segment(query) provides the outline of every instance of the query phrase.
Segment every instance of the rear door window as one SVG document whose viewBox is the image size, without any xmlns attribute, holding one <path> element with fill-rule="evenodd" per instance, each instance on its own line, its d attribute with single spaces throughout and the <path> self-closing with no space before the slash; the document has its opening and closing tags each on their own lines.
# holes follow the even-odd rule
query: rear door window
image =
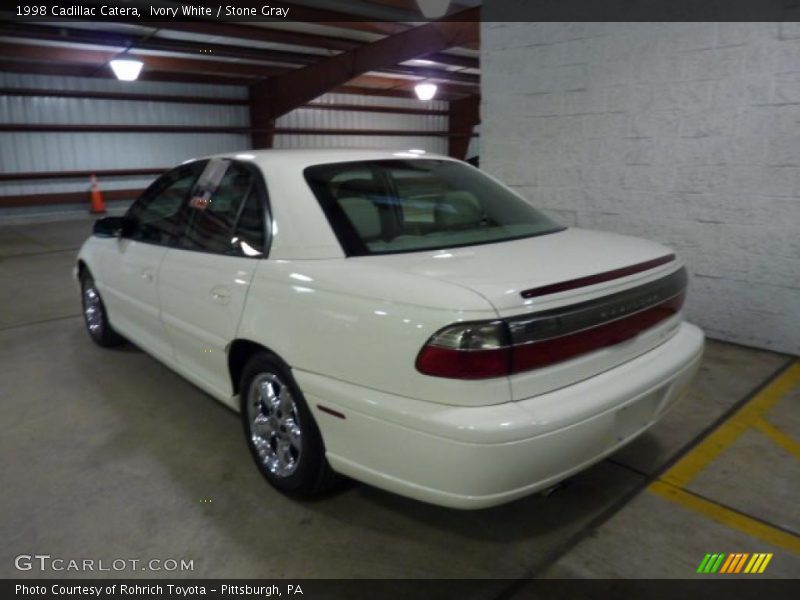
<svg viewBox="0 0 800 600">
<path fill-rule="evenodd" d="M 212 159 L 208 164 L 192 189 L 187 208 L 187 225 L 179 246 L 185 249 L 232 255 L 261 256 L 265 253 L 266 243 L 265 217 L 266 205 L 265 188 L 255 168 L 224 159 Z"/>
</svg>

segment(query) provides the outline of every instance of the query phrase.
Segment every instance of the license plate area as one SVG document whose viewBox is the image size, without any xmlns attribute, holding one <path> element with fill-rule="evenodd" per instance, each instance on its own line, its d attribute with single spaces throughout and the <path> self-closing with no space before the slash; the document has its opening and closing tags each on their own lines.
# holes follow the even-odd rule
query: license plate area
<svg viewBox="0 0 800 600">
<path fill-rule="evenodd" d="M 618 410 L 615 416 L 615 432 L 617 441 L 623 441 L 634 435 L 641 430 L 653 422 L 657 414 L 662 395 L 662 391 L 658 390 L 647 395 Z"/>
</svg>

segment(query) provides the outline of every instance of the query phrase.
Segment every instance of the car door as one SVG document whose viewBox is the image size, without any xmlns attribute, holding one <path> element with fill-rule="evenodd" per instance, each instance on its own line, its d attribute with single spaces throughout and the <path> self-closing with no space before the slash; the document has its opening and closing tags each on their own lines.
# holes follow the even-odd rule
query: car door
<svg viewBox="0 0 800 600">
<path fill-rule="evenodd" d="M 174 243 L 183 227 L 182 221 L 185 217 L 184 204 L 193 185 L 206 161 L 198 161 L 172 170 L 158 178 L 131 206 L 125 215 L 132 228 L 116 240 L 111 255 L 104 259 L 98 284 L 114 327 L 139 346 L 165 360 L 172 359 L 172 349 L 161 321 L 157 287 L 160 266 L 170 244 Z"/>
<path fill-rule="evenodd" d="M 185 375 L 219 398 L 230 398 L 232 391 L 227 362 L 227 346 L 235 337 L 251 281 L 260 257 L 265 256 L 267 245 L 267 205 L 266 188 L 259 170 L 251 164 L 223 159 L 211 159 L 197 180 L 186 208 L 186 225 L 177 245 L 167 251 L 161 266 L 158 286 L 163 322 L 175 350 L 176 361 Z"/>
</svg>

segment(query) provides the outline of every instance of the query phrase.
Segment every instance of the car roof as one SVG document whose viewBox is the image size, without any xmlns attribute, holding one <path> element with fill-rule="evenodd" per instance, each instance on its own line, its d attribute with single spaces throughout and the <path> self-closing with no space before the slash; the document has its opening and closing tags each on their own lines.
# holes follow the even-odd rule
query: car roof
<svg viewBox="0 0 800 600">
<path fill-rule="evenodd" d="M 233 158 L 243 160 L 251 160 L 262 165 L 279 162 L 284 165 L 290 166 L 303 167 L 315 164 L 368 160 L 395 159 L 425 159 L 430 158 L 442 160 L 455 160 L 450 157 L 434 153 L 396 149 L 349 149 L 276 149 L 244 150 L 237 152 L 230 152 L 201 157 L 197 159 L 222 158 Z"/>
</svg>

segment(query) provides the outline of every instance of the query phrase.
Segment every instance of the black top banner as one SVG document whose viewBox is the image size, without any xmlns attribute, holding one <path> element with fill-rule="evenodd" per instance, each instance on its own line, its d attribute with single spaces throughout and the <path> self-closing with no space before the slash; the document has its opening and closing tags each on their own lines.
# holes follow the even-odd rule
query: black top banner
<svg viewBox="0 0 800 600">
<path fill-rule="evenodd" d="M 334 23 L 343 21 L 398 22 L 423 22 L 428 21 L 419 7 L 432 0 L 416 0 L 403 9 L 357 1 L 342 0 L 338 2 L 306 0 L 301 4 L 268 0 L 196 0 L 189 2 L 173 2 L 162 0 L 12 0 L 6 3 L 0 13 L 8 21 L 44 22 L 65 19 L 87 21 L 145 22 L 179 20 L 298 22 Z M 531 22 L 542 21 L 767 21 L 800 21 L 800 2 L 796 0 L 485 0 L 480 7 L 476 2 L 452 1 L 444 20 L 457 21 Z"/>
</svg>

